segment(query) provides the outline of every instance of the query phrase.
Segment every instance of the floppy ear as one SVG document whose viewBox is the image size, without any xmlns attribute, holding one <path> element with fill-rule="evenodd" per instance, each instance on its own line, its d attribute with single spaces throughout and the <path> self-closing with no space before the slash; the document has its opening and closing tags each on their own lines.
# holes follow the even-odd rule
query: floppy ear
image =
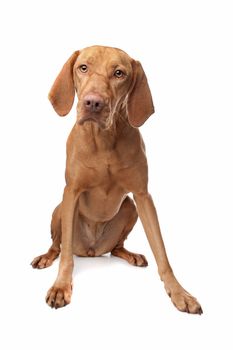
<svg viewBox="0 0 233 350">
<path fill-rule="evenodd" d="M 74 101 L 75 91 L 73 79 L 73 66 L 78 56 L 79 51 L 75 51 L 72 55 L 67 61 L 64 65 L 61 71 L 57 77 L 49 93 L 48 97 L 50 101 L 58 115 L 63 116 L 67 115 L 70 111 L 72 107 Z"/>
<path fill-rule="evenodd" d="M 154 112 L 153 102 L 150 90 L 145 73 L 139 61 L 132 61 L 133 71 L 133 84 L 131 90 L 129 94 L 127 107 L 129 123 L 134 127 L 138 127 L 142 125 Z"/>
</svg>

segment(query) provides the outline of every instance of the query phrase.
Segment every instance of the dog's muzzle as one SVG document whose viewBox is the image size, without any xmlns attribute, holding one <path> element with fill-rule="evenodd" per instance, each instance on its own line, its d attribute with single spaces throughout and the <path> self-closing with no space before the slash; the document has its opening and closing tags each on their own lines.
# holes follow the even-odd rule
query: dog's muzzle
<svg viewBox="0 0 233 350">
<path fill-rule="evenodd" d="M 99 123 L 103 128 L 104 124 L 104 123 L 102 114 L 103 110 L 106 105 L 104 99 L 99 94 L 91 93 L 85 96 L 82 101 L 82 115 L 80 119 L 78 119 L 78 124 L 82 125 L 87 121 L 93 121 Z"/>
</svg>

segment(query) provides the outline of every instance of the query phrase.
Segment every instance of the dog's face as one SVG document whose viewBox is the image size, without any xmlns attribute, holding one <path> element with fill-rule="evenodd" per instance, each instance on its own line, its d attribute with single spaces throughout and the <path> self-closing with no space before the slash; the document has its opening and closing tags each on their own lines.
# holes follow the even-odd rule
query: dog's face
<svg viewBox="0 0 233 350">
<path fill-rule="evenodd" d="M 110 127 L 114 121 L 114 118 L 121 113 L 122 106 L 125 105 L 133 77 L 132 59 L 127 54 L 120 50 L 112 48 L 95 46 L 95 47 L 86 48 L 80 52 L 74 65 L 73 73 L 74 75 L 74 82 L 78 97 L 78 103 L 77 107 L 78 117 L 78 122 L 82 124 L 90 120 L 98 123 L 101 127 L 106 128 Z"/>
<path fill-rule="evenodd" d="M 145 74 L 140 63 L 134 60 L 121 50 L 114 48 L 99 46 L 93 46 L 76 52 L 70 57 L 63 67 L 52 88 L 49 95 L 50 100 L 58 114 L 62 116 L 68 114 L 73 104 L 75 89 L 78 97 L 77 112 L 77 122 L 81 125 L 87 122 L 94 122 L 98 123 L 100 127 L 106 129 L 110 128 L 117 118 L 127 118 L 132 126 L 140 126 L 154 112 L 152 98 Z"/>
</svg>

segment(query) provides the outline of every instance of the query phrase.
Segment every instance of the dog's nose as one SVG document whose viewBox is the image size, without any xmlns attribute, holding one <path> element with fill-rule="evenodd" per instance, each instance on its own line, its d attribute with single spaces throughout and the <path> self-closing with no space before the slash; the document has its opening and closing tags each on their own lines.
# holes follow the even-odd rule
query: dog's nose
<svg viewBox="0 0 233 350">
<path fill-rule="evenodd" d="M 104 100 L 100 95 L 94 94 L 89 94 L 84 97 L 84 105 L 85 109 L 90 111 L 91 112 L 99 112 L 103 109 L 104 105 Z"/>
</svg>

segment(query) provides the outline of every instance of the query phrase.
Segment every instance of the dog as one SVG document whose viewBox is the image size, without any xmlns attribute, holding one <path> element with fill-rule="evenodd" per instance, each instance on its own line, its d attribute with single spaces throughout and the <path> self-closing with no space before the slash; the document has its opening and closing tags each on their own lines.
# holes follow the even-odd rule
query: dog
<svg viewBox="0 0 233 350">
<path fill-rule="evenodd" d="M 49 100 L 59 116 L 66 116 L 74 104 L 75 90 L 78 98 L 77 111 L 77 120 L 67 140 L 66 181 L 62 202 L 55 208 L 52 217 L 51 228 L 52 244 L 47 253 L 36 257 L 32 262 L 33 268 L 46 268 L 61 254 L 58 275 L 53 285 L 47 293 L 46 301 L 50 307 L 61 308 L 71 302 L 72 288 L 73 255 L 94 257 L 109 253 L 117 257 L 124 259 L 133 265 L 141 267 L 147 266 L 147 260 L 143 255 L 130 252 L 124 248 L 124 242 L 139 217 L 141 221 L 158 267 L 158 272 L 167 293 L 178 310 L 194 314 L 202 314 L 202 309 L 198 301 L 183 288 L 174 275 L 167 256 L 161 233 L 155 206 L 148 190 L 148 169 L 144 143 L 138 128 L 154 113 L 153 101 L 147 79 L 141 64 L 119 49 L 101 46 L 92 46 L 73 53 L 64 65 L 53 85 L 49 94 Z M 133 201 L 127 194 L 133 193 Z"/>
</svg>

